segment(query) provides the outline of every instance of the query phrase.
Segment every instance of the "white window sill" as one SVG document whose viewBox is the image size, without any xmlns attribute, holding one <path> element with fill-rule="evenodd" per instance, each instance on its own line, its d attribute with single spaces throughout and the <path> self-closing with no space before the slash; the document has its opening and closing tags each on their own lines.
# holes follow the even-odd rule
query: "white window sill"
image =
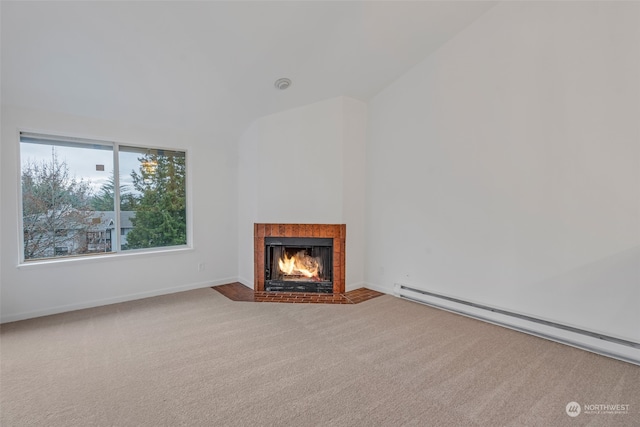
<svg viewBox="0 0 640 427">
<path fill-rule="evenodd" d="M 132 250 L 103 254 L 84 255 L 36 260 L 19 263 L 16 267 L 18 269 L 26 269 L 63 266 L 72 265 L 78 263 L 95 263 L 108 262 L 120 259 L 125 259 L 133 257 L 150 257 L 172 255 L 186 252 L 190 252 L 194 250 L 191 246 L 176 246 L 170 247 Z"/>
</svg>

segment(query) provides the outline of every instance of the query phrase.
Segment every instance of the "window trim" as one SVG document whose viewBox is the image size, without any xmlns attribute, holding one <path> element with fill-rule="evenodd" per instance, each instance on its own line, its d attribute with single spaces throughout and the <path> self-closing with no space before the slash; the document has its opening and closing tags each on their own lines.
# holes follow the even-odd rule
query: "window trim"
<svg viewBox="0 0 640 427">
<path fill-rule="evenodd" d="M 189 149 L 172 147 L 160 144 L 154 145 L 143 143 L 117 141 L 110 138 L 98 137 L 70 136 L 71 133 L 65 135 L 58 132 L 37 131 L 32 129 L 22 128 L 16 128 L 17 156 L 17 189 L 18 225 L 17 234 L 19 250 L 17 268 L 21 269 L 39 266 L 46 266 L 61 265 L 69 263 L 105 261 L 134 256 L 135 257 L 148 255 L 157 256 L 193 250 L 193 238 L 192 185 Z M 29 137 L 36 137 L 44 140 L 49 139 L 53 142 L 58 141 L 66 141 L 97 146 L 107 146 L 113 152 L 114 184 L 119 188 L 120 179 L 118 154 L 120 146 L 132 147 L 141 149 L 174 151 L 184 153 L 185 161 L 185 174 L 186 244 L 159 247 L 121 250 L 121 233 L 112 233 L 112 245 L 118 248 L 112 252 L 75 255 L 64 257 L 37 258 L 32 260 L 24 260 L 24 232 L 22 182 L 22 165 L 21 138 L 25 135 Z M 120 213 L 120 196 L 119 191 L 114 191 L 114 208 L 116 213 Z M 120 215 L 115 215 L 114 229 L 120 230 Z"/>
</svg>

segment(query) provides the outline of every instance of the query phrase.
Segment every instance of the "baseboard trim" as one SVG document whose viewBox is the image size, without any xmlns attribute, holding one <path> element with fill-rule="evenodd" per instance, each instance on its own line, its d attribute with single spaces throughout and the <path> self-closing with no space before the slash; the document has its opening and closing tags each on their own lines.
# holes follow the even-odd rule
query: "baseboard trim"
<svg viewBox="0 0 640 427">
<path fill-rule="evenodd" d="M 363 282 L 357 282 L 359 283 L 354 283 L 346 285 L 345 288 L 345 292 L 347 292 L 362 288 L 365 287 L 369 287 Z"/>
<path fill-rule="evenodd" d="M 238 277 L 236 281 L 253 290 L 254 288 L 254 284 L 253 280 L 249 280 L 243 277 Z"/>
<path fill-rule="evenodd" d="M 375 284 L 369 282 L 361 283 L 361 287 L 363 287 L 386 294 L 394 296 L 396 296 L 393 291 L 386 287 L 385 287 Z"/>
<path fill-rule="evenodd" d="M 613 337 L 606 337 L 602 334 L 586 333 L 580 329 L 557 324 L 550 322 L 498 309 L 493 309 L 454 298 L 444 296 L 410 286 L 395 283 L 394 294 L 398 297 L 497 325 L 584 350 L 633 364 L 640 365 L 640 349 L 638 349 L 638 343 Z"/>
<path fill-rule="evenodd" d="M 0 324 L 40 317 L 107 305 L 130 301 L 169 294 L 225 284 L 238 281 L 237 277 L 218 279 L 217 280 L 193 283 L 174 287 L 165 288 L 149 291 L 96 300 L 87 301 L 79 303 L 64 305 L 43 309 L 5 315 L 0 317 Z"/>
</svg>

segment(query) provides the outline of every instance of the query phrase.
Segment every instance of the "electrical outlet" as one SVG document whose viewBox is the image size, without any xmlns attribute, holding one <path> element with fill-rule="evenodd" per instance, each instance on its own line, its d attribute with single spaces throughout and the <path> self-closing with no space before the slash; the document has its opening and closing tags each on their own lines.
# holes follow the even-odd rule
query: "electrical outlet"
<svg viewBox="0 0 640 427">
<path fill-rule="evenodd" d="M 205 263 L 199 263 L 197 267 L 198 271 L 201 272 L 205 270 Z"/>
</svg>

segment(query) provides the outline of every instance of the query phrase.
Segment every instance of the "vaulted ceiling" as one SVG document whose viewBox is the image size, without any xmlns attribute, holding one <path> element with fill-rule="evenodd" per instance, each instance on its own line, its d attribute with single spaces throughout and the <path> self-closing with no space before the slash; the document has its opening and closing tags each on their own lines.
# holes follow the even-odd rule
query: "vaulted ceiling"
<svg viewBox="0 0 640 427">
<path fill-rule="evenodd" d="M 337 96 L 345 95 L 366 101 L 469 25 L 495 3 L 478 1 L 370 2 L 273 2 L 269 1 L 249 2 L 1 2 L 1 91 L 2 103 L 81 115 L 177 129 L 205 129 L 233 137 L 242 132 L 250 122 L 261 116 Z M 280 77 L 292 78 L 293 84 L 287 91 L 277 91 L 273 82 Z"/>
</svg>

